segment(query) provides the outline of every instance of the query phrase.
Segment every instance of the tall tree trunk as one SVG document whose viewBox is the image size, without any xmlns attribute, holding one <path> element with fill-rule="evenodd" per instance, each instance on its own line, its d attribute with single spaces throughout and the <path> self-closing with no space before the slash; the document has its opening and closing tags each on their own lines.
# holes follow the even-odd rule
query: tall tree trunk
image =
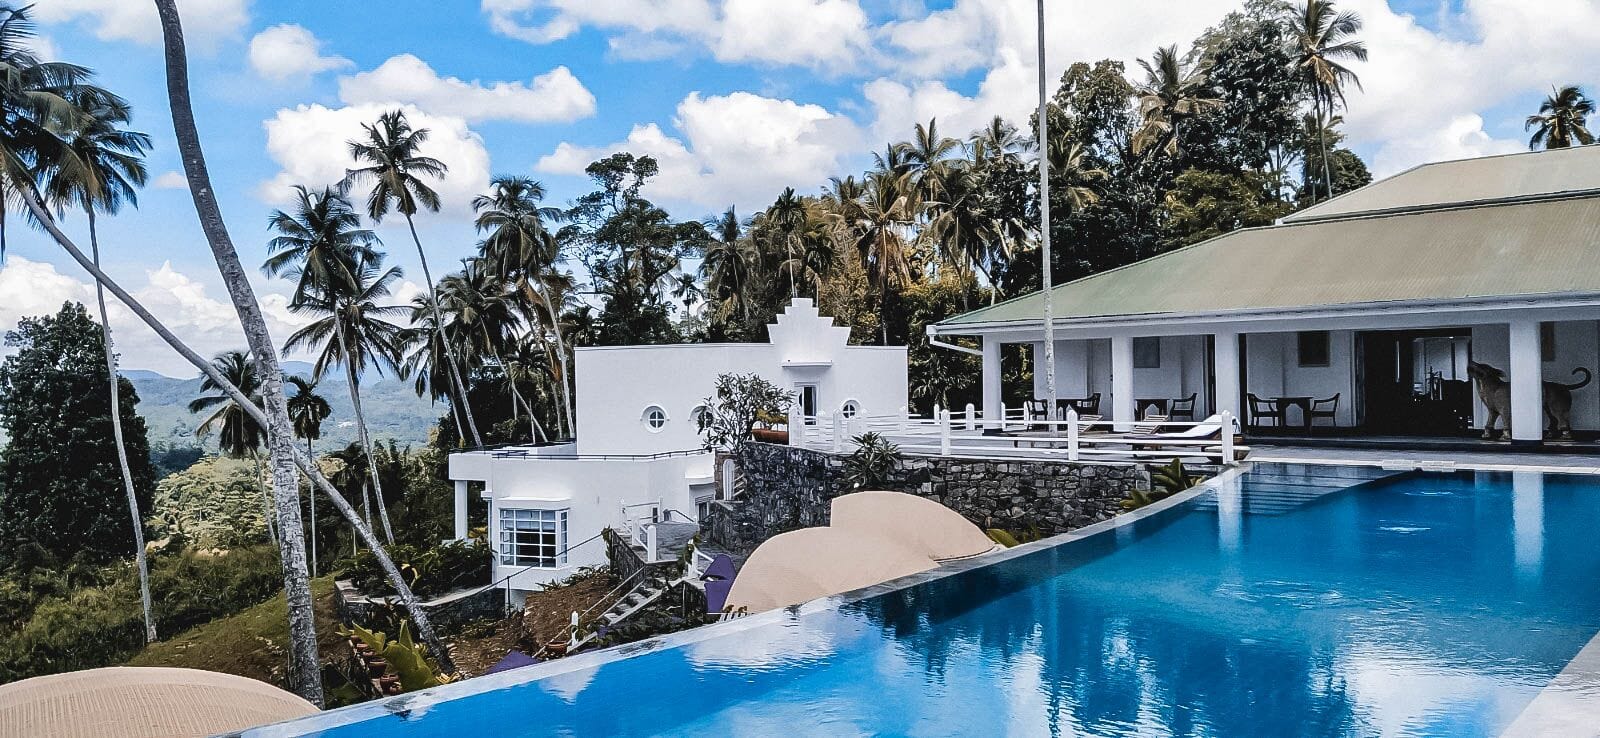
<svg viewBox="0 0 1600 738">
<path fill-rule="evenodd" d="M 18 188 L 19 196 L 41 227 L 83 268 L 87 271 L 176 352 L 215 384 L 233 401 L 247 412 L 254 421 L 266 428 L 269 414 L 247 397 L 208 361 L 183 342 L 135 298 L 94 264 L 57 225 L 35 190 L 30 187 Z M 353 540 L 365 541 L 374 554 L 387 579 L 416 626 L 417 634 L 429 648 L 431 654 L 446 673 L 455 672 L 453 660 L 434 630 L 426 610 L 419 607 L 414 593 L 369 526 L 364 525 L 349 502 L 296 446 L 290 444 L 293 464 L 313 481 L 357 534 Z M 179 69 L 185 76 L 179 84 L 187 110 L 186 70 L 182 66 L 181 30 L 176 30 Z M 159 9 L 163 10 L 163 29 L 167 31 L 166 19 L 171 0 L 156 0 Z M 202 171 L 202 184 L 210 181 Z M 193 131 L 192 114 L 187 118 Z M 291 638 L 296 635 L 291 622 Z M 237 272 L 243 275 L 242 264 Z M 169 35 L 169 54 L 172 46 Z"/>
<path fill-rule="evenodd" d="M 355 415 L 359 439 L 365 452 L 371 483 L 378 501 L 379 516 L 382 523 L 386 542 L 393 546 L 392 530 L 383 500 L 381 483 L 372 446 L 365 421 L 359 390 L 359 378 L 342 324 L 337 324 L 334 329 L 343 356 L 352 404 Z"/>
<path fill-rule="evenodd" d="M 569 385 L 570 378 L 566 346 L 560 324 L 560 317 L 548 293 L 548 287 L 541 285 L 538 293 L 552 322 L 553 333 L 555 338 L 560 372 L 558 383 L 563 414 L 561 421 L 565 423 L 565 428 L 569 438 L 576 435 L 575 417 Z"/>
<path fill-rule="evenodd" d="M 308 476 L 308 494 L 310 509 L 310 571 L 313 578 L 317 577 L 319 571 L 317 545 L 317 520 L 315 498 L 316 500 L 316 488 Z M 312 439 L 307 437 L 307 456 L 314 464 L 316 459 Z"/>
<path fill-rule="evenodd" d="M 141 513 L 127 455 L 120 412 L 120 388 L 103 286 L 96 282 L 96 295 L 109 380 L 111 421 L 118 458 L 119 468 L 128 502 L 134 536 L 136 569 L 138 573 L 142 611 L 144 620 L 147 644 L 158 640 L 149 585 L 148 562 Z M 99 266 L 99 252 L 94 208 L 89 207 L 87 213 L 93 259 L 95 264 Z"/>
<path fill-rule="evenodd" d="M 430 303 L 439 335 L 446 352 L 449 374 L 456 391 L 461 399 L 460 403 L 465 415 L 466 422 L 476 446 L 481 448 L 484 444 L 470 407 L 470 399 L 461 376 L 460 365 L 453 346 L 448 339 L 445 325 L 428 261 L 416 230 L 411 214 L 405 213 L 407 224 L 417 249 L 430 297 Z"/>
<path fill-rule="evenodd" d="M 1323 119 L 1322 107 L 1319 100 L 1314 100 L 1318 129 L 1319 148 L 1321 156 L 1324 175 L 1324 188 L 1327 199 L 1331 199 L 1333 195 L 1333 184 L 1331 174 L 1331 168 L 1326 145 L 1326 130 L 1327 126 Z"/>
<path fill-rule="evenodd" d="M 269 539 L 276 548 L 280 546 L 278 534 L 275 524 L 275 510 L 273 494 L 263 475 L 259 452 L 252 450 L 251 455 L 253 463 L 253 475 L 264 504 L 264 522 L 269 534 Z M 298 480 L 297 482 L 297 497 L 298 495 Z"/>
<path fill-rule="evenodd" d="M 542 434 L 542 427 L 538 420 L 531 404 L 521 394 L 516 382 L 512 378 L 509 371 L 498 350 L 491 347 L 492 354 L 499 365 L 513 396 L 514 414 L 514 420 L 517 413 L 515 409 L 519 406 L 525 407 L 528 413 L 530 421 L 530 436 L 533 443 L 537 444 Z"/>
</svg>

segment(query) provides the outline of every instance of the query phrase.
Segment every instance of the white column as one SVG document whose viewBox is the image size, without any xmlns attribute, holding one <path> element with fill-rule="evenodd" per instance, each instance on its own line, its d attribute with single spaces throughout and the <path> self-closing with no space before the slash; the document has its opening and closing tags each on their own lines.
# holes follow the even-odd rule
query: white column
<svg viewBox="0 0 1600 738">
<path fill-rule="evenodd" d="M 468 482 L 464 480 L 456 480 L 454 492 L 454 534 L 455 540 L 465 540 L 468 536 Z"/>
<path fill-rule="evenodd" d="M 982 339 L 981 400 L 985 429 L 997 429 L 1002 421 L 1001 390 L 1001 344 L 996 338 L 987 336 Z"/>
<path fill-rule="evenodd" d="M 1539 321 L 1523 319 L 1509 324 L 1509 374 L 1511 402 L 1511 438 L 1513 442 L 1540 442 L 1543 433 L 1542 363 Z"/>
<path fill-rule="evenodd" d="M 1237 333 L 1214 333 L 1213 366 L 1215 408 L 1211 412 L 1220 414 L 1225 411 L 1233 413 L 1235 417 L 1241 417 L 1241 398 L 1244 390 L 1239 386 L 1240 370 L 1239 338 Z"/>
<path fill-rule="evenodd" d="M 1113 336 L 1111 340 L 1112 386 L 1111 384 L 1112 416 L 1115 429 L 1120 432 L 1129 430 L 1135 418 L 1135 402 L 1133 380 L 1133 361 L 1132 336 Z"/>
</svg>

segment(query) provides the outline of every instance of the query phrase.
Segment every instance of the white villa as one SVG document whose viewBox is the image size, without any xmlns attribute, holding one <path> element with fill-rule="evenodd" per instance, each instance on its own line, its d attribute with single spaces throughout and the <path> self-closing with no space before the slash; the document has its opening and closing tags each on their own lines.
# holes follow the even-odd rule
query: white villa
<svg viewBox="0 0 1600 738">
<path fill-rule="evenodd" d="M 1393 436 L 1462 436 L 1485 425 L 1489 413 L 1467 377 L 1467 360 L 1493 365 L 1509 377 L 1512 443 L 1539 444 L 1547 423 L 1541 411 L 1541 381 L 1575 384 L 1600 361 L 1600 145 L 1424 165 L 1286 217 L 1274 226 L 1242 230 L 1056 287 L 1052 292 L 1058 394 L 1120 424 L 1194 396 L 1194 419 L 1229 411 L 1259 433 L 1304 433 L 1308 406 L 1317 408 L 1315 432 Z M 1001 418 L 1001 345 L 1031 344 L 1036 362 L 1043 357 L 1043 297 L 1036 293 L 953 318 L 926 328 L 935 340 L 956 335 L 982 339 L 984 418 L 992 423 Z M 1572 425 L 1580 432 L 1600 430 L 1600 385 L 1572 389 Z M 1035 371 L 1035 398 L 1044 396 L 1044 371 Z"/>
<path fill-rule="evenodd" d="M 670 345 L 580 348 L 576 349 L 576 443 L 538 447 L 511 447 L 451 454 L 448 472 L 455 485 L 455 537 L 467 537 L 467 512 L 474 483 L 482 487 L 478 499 L 488 505 L 489 540 L 497 552 L 493 579 L 516 591 L 568 577 L 576 568 L 605 564 L 605 545 L 596 538 L 605 527 L 634 533 L 654 522 L 697 523 L 702 506 L 715 496 L 713 454 L 703 449 L 697 418 L 721 373 L 754 373 L 797 392 L 798 412 L 811 417 L 826 414 L 904 414 L 907 400 L 907 359 L 905 347 L 847 346 L 849 328 L 836 326 L 807 299 L 796 299 L 769 329 L 769 343 Z"/>
</svg>

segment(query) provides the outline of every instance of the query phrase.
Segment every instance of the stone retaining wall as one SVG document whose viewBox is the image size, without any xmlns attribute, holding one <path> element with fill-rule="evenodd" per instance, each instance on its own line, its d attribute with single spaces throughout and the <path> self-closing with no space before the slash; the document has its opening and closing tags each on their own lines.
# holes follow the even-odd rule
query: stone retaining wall
<svg viewBox="0 0 1600 738">
<path fill-rule="evenodd" d="M 1146 466 L 1135 464 L 1099 464 L 1023 459 L 993 460 L 908 456 L 900 461 L 883 488 L 927 497 L 955 510 L 980 527 L 1051 536 L 1105 520 L 1121 512 L 1120 504 L 1134 489 L 1150 490 L 1150 475 Z M 794 529 L 827 525 L 832 498 L 848 492 L 844 479 L 844 456 L 802 448 L 747 442 L 737 458 L 749 488 L 740 500 L 715 504 L 702 524 L 702 532 L 711 542 L 734 551 L 747 552 L 771 536 Z"/>
</svg>

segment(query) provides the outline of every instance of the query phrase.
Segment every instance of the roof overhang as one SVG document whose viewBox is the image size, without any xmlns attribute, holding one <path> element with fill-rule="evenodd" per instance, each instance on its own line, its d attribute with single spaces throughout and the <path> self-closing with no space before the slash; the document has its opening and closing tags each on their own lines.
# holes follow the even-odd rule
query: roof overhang
<svg viewBox="0 0 1600 738">
<path fill-rule="evenodd" d="M 1198 328 L 1243 330 L 1278 323 L 1324 323 L 1344 326 L 1370 324 L 1375 327 L 1496 323 L 1506 322 L 1514 312 L 1519 318 L 1547 320 L 1600 318 L 1600 292 L 1574 293 L 1396 301 L 1315 306 L 1299 306 L 1188 313 L 1160 313 L 1058 318 L 1052 322 L 1056 330 L 1072 333 L 1093 333 L 1120 334 L 1136 330 L 1143 335 L 1176 335 L 1199 332 Z M 931 336 L 975 336 L 1038 332 L 1044 328 L 1042 319 L 987 322 L 943 323 L 928 327 Z"/>
</svg>

